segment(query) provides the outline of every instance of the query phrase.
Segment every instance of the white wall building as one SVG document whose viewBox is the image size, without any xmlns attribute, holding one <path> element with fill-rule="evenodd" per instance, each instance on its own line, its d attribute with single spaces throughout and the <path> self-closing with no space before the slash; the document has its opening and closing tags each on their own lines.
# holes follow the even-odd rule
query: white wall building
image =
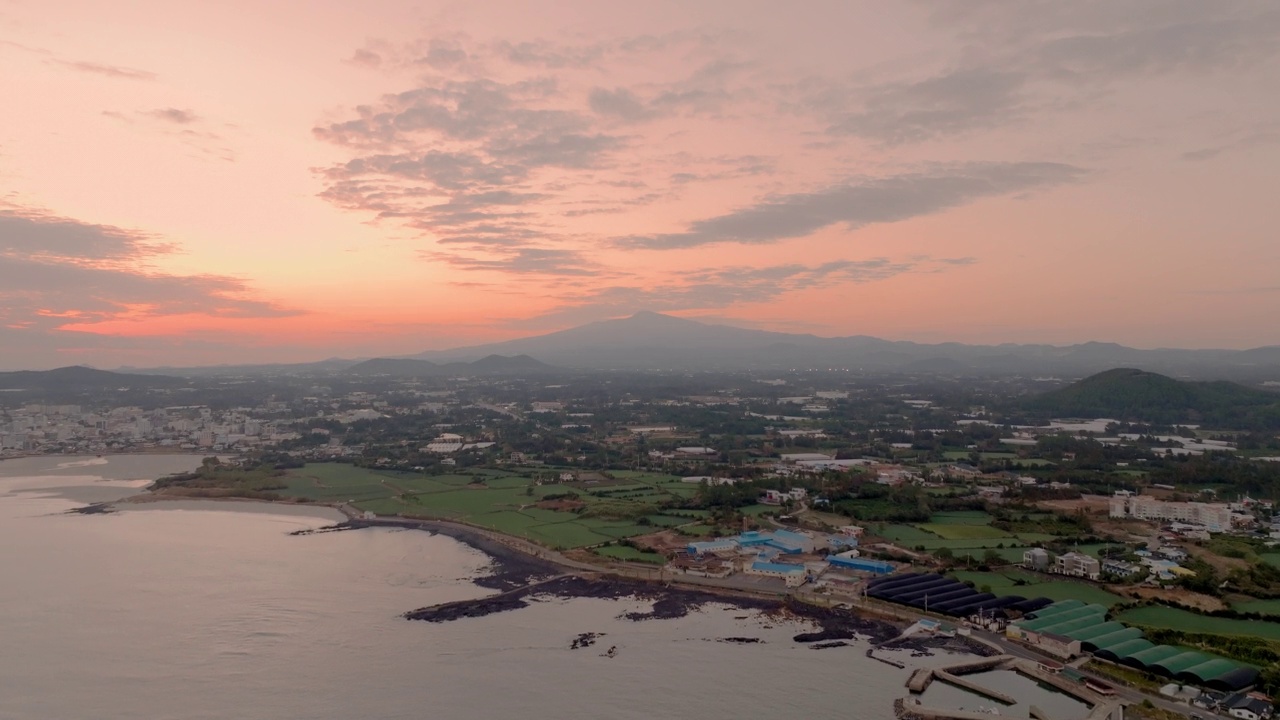
<svg viewBox="0 0 1280 720">
<path fill-rule="evenodd" d="M 1138 495 L 1129 497 L 1117 495 L 1112 497 L 1110 505 L 1110 517 L 1115 518 L 1133 518 L 1151 521 L 1172 521 L 1201 526 L 1211 532 L 1224 532 L 1232 528 L 1232 513 L 1229 505 L 1221 503 L 1179 502 L 1161 501 L 1151 497 Z"/>
</svg>

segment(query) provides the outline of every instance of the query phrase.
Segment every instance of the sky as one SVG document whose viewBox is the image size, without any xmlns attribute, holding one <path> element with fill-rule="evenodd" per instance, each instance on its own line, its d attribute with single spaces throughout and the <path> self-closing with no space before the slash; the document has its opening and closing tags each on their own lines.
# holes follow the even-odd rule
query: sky
<svg viewBox="0 0 1280 720">
<path fill-rule="evenodd" d="M 1280 5 L 1271 0 L 1111 0 L 815 1 L 788 4 L 753 0 L 470 2 L 361 1 L 0 0 L 0 369 L 286 362 L 408 354 L 537 334 L 648 310 L 741 327 L 929 342 L 1068 344 L 1096 340 L 1141 347 L 1242 348 L 1280 344 Z"/>
</svg>

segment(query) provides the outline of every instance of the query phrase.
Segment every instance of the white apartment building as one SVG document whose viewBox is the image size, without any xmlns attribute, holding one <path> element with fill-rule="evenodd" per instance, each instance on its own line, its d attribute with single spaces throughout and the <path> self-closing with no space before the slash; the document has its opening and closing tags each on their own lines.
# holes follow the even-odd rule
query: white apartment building
<svg viewBox="0 0 1280 720">
<path fill-rule="evenodd" d="M 1204 527 L 1210 532 L 1225 532 L 1232 528 L 1232 513 L 1229 505 L 1221 503 L 1179 502 L 1161 501 L 1151 497 L 1138 495 L 1128 497 L 1117 495 L 1112 497 L 1110 507 L 1110 517 L 1115 518 L 1133 518 L 1151 521 L 1167 521 L 1180 522 Z"/>
</svg>

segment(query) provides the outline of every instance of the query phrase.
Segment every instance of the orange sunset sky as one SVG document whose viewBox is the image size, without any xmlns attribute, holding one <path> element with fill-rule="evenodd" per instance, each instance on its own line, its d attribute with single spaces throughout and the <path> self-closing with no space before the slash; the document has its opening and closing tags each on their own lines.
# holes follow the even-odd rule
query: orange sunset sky
<svg viewBox="0 0 1280 720">
<path fill-rule="evenodd" d="M 1280 343 L 1280 3 L 1256 2 L 966 0 L 962 2 L 659 2 L 161 1 L 0 0 L 0 367 L 198 365 L 405 354 L 535 334 L 646 310 L 770 330 L 971 343 L 1113 341 L 1140 347 L 1250 347 Z"/>
</svg>

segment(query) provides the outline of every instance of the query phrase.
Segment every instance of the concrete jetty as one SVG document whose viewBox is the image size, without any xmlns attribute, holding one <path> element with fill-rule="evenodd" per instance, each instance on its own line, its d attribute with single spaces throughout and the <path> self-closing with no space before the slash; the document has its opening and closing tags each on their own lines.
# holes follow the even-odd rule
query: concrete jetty
<svg viewBox="0 0 1280 720">
<path fill-rule="evenodd" d="M 1017 703 L 1016 699 L 998 691 L 991 689 L 962 677 L 943 670 L 935 670 L 934 675 L 936 679 L 1008 705 L 1013 705 Z"/>
<path fill-rule="evenodd" d="M 926 668 L 918 668 L 912 674 L 907 682 L 907 686 L 910 692 L 917 694 L 923 693 L 932 681 L 934 676 L 932 669 Z"/>
<path fill-rule="evenodd" d="M 1025 676 L 1050 685 L 1063 693 L 1081 700 L 1090 706 L 1090 713 L 1085 720 L 1118 720 L 1122 718 L 1124 703 L 1117 699 L 1104 697 L 1082 685 L 1059 675 L 1044 671 L 1037 663 L 1007 655 L 1003 655 L 937 669 L 919 668 L 907 679 L 907 686 L 911 693 L 921 693 L 936 679 L 1008 705 L 1017 705 L 1016 699 L 963 677 L 967 675 L 994 669 L 1013 670 Z M 907 697 L 895 701 L 895 716 L 903 720 L 989 720 L 991 714 L 980 712 L 938 708 L 923 705 L 917 698 Z M 1040 708 L 1030 705 L 1028 714 L 1032 720 L 1051 720 Z"/>
</svg>

